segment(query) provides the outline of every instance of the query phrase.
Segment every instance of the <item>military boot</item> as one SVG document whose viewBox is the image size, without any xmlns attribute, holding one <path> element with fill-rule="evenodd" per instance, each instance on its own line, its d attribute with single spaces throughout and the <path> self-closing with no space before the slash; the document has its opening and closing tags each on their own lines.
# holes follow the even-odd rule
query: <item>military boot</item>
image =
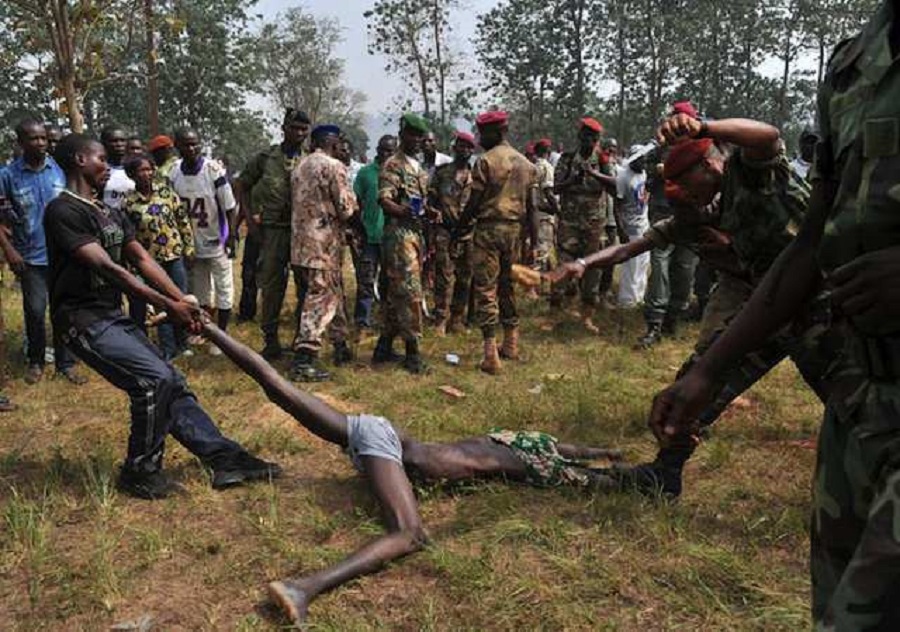
<svg viewBox="0 0 900 632">
<path fill-rule="evenodd" d="M 664 318 L 661 328 L 662 336 L 673 337 L 677 336 L 678 324 L 679 319 L 677 314 L 671 312 L 667 312 Z"/>
<path fill-rule="evenodd" d="M 446 332 L 450 334 L 460 334 L 465 332 L 466 330 L 462 316 L 457 314 L 451 314 L 451 316 L 446 329 Z"/>
<path fill-rule="evenodd" d="M 380 364 L 401 362 L 404 358 L 393 350 L 393 339 L 385 336 L 380 336 L 377 342 L 373 353 L 372 360 L 372 364 Z"/>
<path fill-rule="evenodd" d="M 290 379 L 294 381 L 303 382 L 320 382 L 330 379 L 330 374 L 320 364 L 317 357 L 313 352 L 306 350 L 300 350 L 297 353 L 290 369 Z"/>
<path fill-rule="evenodd" d="M 484 339 L 484 356 L 480 366 L 481 371 L 493 375 L 499 374 L 502 369 L 502 365 L 499 354 L 496 339 L 492 337 Z"/>
<path fill-rule="evenodd" d="M 502 345 L 499 351 L 499 356 L 504 359 L 516 361 L 519 360 L 519 331 L 517 327 L 505 327 Z"/>
<path fill-rule="evenodd" d="M 265 338 L 265 345 L 261 352 L 263 358 L 268 361 L 272 361 L 280 359 L 283 354 L 283 349 L 277 337 L 267 335 Z"/>
<path fill-rule="evenodd" d="M 417 339 L 413 339 L 406 342 L 406 355 L 402 363 L 404 369 L 413 374 L 424 374 L 427 370 L 427 366 L 421 356 L 419 349 L 419 344 Z"/>
<path fill-rule="evenodd" d="M 646 333 L 639 339 L 635 345 L 635 349 L 648 349 L 654 346 L 660 342 L 662 338 L 662 328 L 660 323 L 648 323 Z"/>
<path fill-rule="evenodd" d="M 335 366 L 342 366 L 352 362 L 354 356 L 352 351 L 346 341 L 341 341 L 335 344 L 334 349 L 333 359 Z"/>
<path fill-rule="evenodd" d="M 682 481 L 683 467 L 694 451 L 694 447 L 684 446 L 662 448 L 653 462 L 638 465 L 633 467 L 614 470 L 621 486 L 651 497 L 663 497 L 671 500 L 679 497 L 683 486 Z"/>
</svg>

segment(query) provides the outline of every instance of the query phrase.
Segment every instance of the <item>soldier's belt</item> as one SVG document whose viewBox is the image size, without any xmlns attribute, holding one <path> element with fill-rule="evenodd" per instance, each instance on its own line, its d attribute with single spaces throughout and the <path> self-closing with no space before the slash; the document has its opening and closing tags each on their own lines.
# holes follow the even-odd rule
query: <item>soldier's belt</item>
<svg viewBox="0 0 900 632">
<path fill-rule="evenodd" d="M 888 336 L 868 336 L 859 332 L 853 332 L 851 336 L 850 345 L 854 357 L 867 376 L 873 379 L 889 381 L 896 381 L 900 376 L 900 335 Z"/>
</svg>

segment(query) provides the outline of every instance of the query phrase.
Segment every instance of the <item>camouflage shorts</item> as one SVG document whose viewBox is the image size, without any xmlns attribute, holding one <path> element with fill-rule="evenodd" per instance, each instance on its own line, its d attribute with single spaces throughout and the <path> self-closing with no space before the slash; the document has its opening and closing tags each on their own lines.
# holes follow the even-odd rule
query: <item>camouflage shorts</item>
<svg viewBox="0 0 900 632">
<path fill-rule="evenodd" d="M 563 457 L 557 449 L 557 438 L 543 432 L 527 431 L 495 430 L 487 436 L 496 443 L 509 447 L 518 459 L 524 463 L 527 472 L 526 480 L 529 484 L 539 487 L 554 487 L 564 485 L 589 486 L 590 480 L 584 468 L 579 462 Z"/>
</svg>

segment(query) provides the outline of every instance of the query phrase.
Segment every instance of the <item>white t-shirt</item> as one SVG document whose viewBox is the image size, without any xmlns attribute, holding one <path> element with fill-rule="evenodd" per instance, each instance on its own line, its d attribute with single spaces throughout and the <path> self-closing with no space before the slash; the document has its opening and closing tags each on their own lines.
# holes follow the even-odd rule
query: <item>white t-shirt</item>
<svg viewBox="0 0 900 632">
<path fill-rule="evenodd" d="M 803 179 L 806 180 L 812 164 L 808 162 L 802 158 L 803 157 L 798 156 L 791 162 L 791 166 L 795 172 Z"/>
<path fill-rule="evenodd" d="M 621 214 L 625 230 L 638 231 L 644 230 L 648 223 L 648 206 L 649 196 L 646 186 L 647 179 L 646 172 L 637 173 L 626 166 L 621 166 L 616 168 L 616 179 L 617 197 L 621 203 Z"/>
<path fill-rule="evenodd" d="M 428 167 L 428 173 L 430 179 L 438 167 L 453 162 L 453 158 L 446 154 L 439 152 L 435 152 L 435 160 L 434 164 Z M 422 162 L 422 163 L 424 167 L 424 162 Z"/>
<path fill-rule="evenodd" d="M 103 204 L 109 208 L 118 210 L 122 208 L 124 204 L 126 195 L 135 190 L 135 182 L 127 176 L 123 167 L 110 165 L 110 177 L 103 190 Z"/>
<path fill-rule="evenodd" d="M 224 166 L 218 161 L 201 158 L 199 167 L 196 173 L 184 173 L 182 159 L 176 162 L 170 174 L 171 186 L 186 207 L 191 220 L 195 239 L 196 257 L 201 259 L 218 257 L 224 254 L 224 245 L 228 237 L 229 231 L 226 213 L 235 209 L 237 205 Z"/>
</svg>

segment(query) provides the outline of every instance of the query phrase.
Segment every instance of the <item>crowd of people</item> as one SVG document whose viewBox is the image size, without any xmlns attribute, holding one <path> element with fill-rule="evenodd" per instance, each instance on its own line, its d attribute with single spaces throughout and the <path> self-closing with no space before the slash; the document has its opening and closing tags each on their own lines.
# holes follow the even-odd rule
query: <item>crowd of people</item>
<svg viewBox="0 0 900 632">
<path fill-rule="evenodd" d="M 756 120 L 704 118 L 688 100 L 673 104 L 651 141 L 621 154 L 598 120 L 587 116 L 577 122 L 577 147 L 557 153 L 552 139 L 537 139 L 521 153 L 509 143 L 509 116 L 499 109 L 476 117 L 476 134 L 459 129 L 446 156 L 425 117 L 403 113 L 397 136 L 383 136 L 369 165 L 355 161 L 353 146 L 336 125 L 316 124 L 299 109 L 286 111 L 280 140 L 234 172 L 204 154 L 201 135 L 187 127 L 144 141 L 113 125 L 102 130 L 99 141 L 29 119 L 15 127 L 20 155 L 0 171 L 0 249 L 22 288 L 28 383 L 41 381 L 51 345 L 57 375 L 78 387 L 86 380 L 75 368 L 76 358 L 130 396 L 132 427 L 118 486 L 141 499 L 165 498 L 176 486 L 162 472 L 165 437 L 170 434 L 210 467 L 216 489 L 279 476 L 282 468 L 250 454 L 218 430 L 171 361 L 202 350 L 225 355 L 260 384 L 269 398 L 322 438 L 345 449 L 386 511 L 388 532 L 330 569 L 269 585 L 272 598 L 298 623 L 316 595 L 422 547 L 426 539 L 409 479 L 444 480 L 498 477 L 543 486 L 568 485 L 679 497 L 683 468 L 703 434 L 733 400 L 788 356 L 825 406 L 816 473 L 811 545 L 814 621 L 825 630 L 892 630 L 900 624 L 898 556 L 900 369 L 900 247 L 896 160 L 900 152 L 897 109 L 900 2 L 885 0 L 863 33 L 837 48 L 819 99 L 821 136 L 804 131 L 798 157 L 789 161 L 779 129 Z M 292 384 L 326 380 L 331 375 L 322 355 L 327 338 L 336 368 L 353 361 L 353 336 L 368 328 L 379 333 L 371 362 L 426 373 L 420 342 L 428 323 L 437 337 L 478 327 L 484 344 L 479 369 L 493 376 L 521 356 L 516 284 L 524 279 L 527 294 L 560 311 L 573 299 L 585 329 L 599 334 L 594 314 L 608 303 L 629 309 L 643 302 L 647 330 L 636 346 L 644 350 L 675 331 L 696 292 L 701 331 L 674 384 L 657 396 L 648 418 L 661 447 L 653 462 L 596 468 L 583 461 L 601 457 L 618 460 L 615 451 L 564 444 L 539 431 L 500 431 L 447 444 L 421 444 L 379 416 L 344 416 Z M 234 264 L 241 232 L 246 232 L 237 319 L 259 321 L 265 344 L 259 354 L 226 334 L 236 301 Z M 287 353 L 278 331 L 291 276 L 297 296 L 287 378 L 271 364 Z M 343 273 L 351 264 L 357 293 L 349 311 Z M 618 293 L 612 298 L 614 266 L 619 266 Z M 49 346 L 45 322 L 49 302 L 52 329 Z M 15 411 L 14 403 L 2 396 L 0 410 Z"/>
</svg>

